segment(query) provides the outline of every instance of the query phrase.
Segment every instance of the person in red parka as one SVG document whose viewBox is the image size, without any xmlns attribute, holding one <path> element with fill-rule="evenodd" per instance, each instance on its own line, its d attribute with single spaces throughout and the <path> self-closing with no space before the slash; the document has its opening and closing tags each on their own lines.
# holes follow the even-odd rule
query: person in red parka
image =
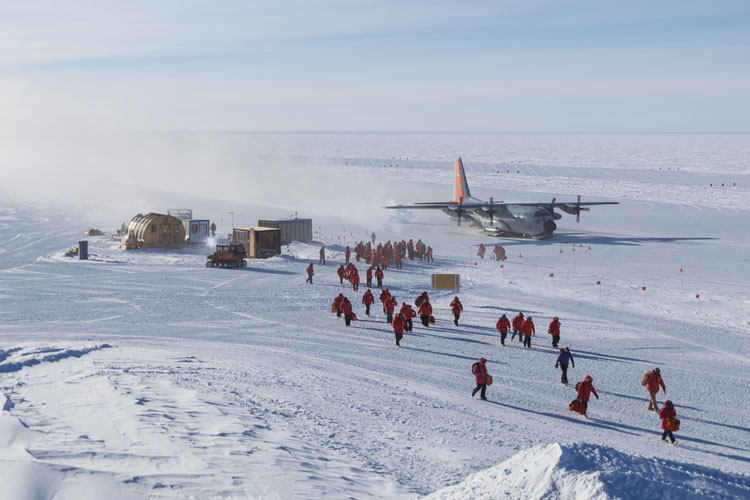
<svg viewBox="0 0 750 500">
<path fill-rule="evenodd" d="M 667 429 L 667 420 L 676 418 L 676 411 L 671 400 L 666 400 L 664 408 L 663 407 L 659 413 L 659 416 L 661 420 L 661 429 L 664 431 L 662 435 L 662 441 L 666 441 L 668 435 L 672 444 L 676 444 L 677 442 L 673 435 L 672 431 Z"/>
<path fill-rule="evenodd" d="M 306 284 L 307 283 L 313 284 L 313 278 L 314 272 L 312 263 L 310 263 L 306 270 L 308 276 L 306 280 Z"/>
<path fill-rule="evenodd" d="M 478 246 L 478 251 L 477 255 L 480 256 L 481 259 L 483 259 L 486 251 L 486 247 L 482 244 L 480 242 L 479 248 Z"/>
<path fill-rule="evenodd" d="M 366 308 L 365 314 L 369 317 L 370 315 L 370 307 L 374 302 L 374 297 L 369 287 L 363 295 L 362 300 L 362 304 L 364 304 Z"/>
<path fill-rule="evenodd" d="M 391 296 L 391 295 L 388 289 L 387 288 L 383 290 L 382 290 L 380 294 L 379 295 L 379 299 L 381 302 L 383 306 L 383 312 L 385 315 L 386 311 L 386 307 L 385 305 L 388 300 Z"/>
<path fill-rule="evenodd" d="M 394 261 L 396 266 L 396 269 L 402 269 L 403 256 L 402 255 L 400 251 L 395 253 L 394 257 Z"/>
<path fill-rule="evenodd" d="M 404 315 L 406 319 L 406 324 L 405 331 L 410 333 L 413 329 L 413 318 L 415 318 L 417 314 L 416 313 L 409 304 L 404 303 L 402 306 L 401 311 Z"/>
<path fill-rule="evenodd" d="M 530 316 L 524 320 L 521 326 L 521 331 L 524 337 L 524 346 L 531 349 L 531 338 L 532 334 L 535 334 L 535 327 L 531 316 Z"/>
<path fill-rule="evenodd" d="M 472 372 L 475 377 L 476 386 L 472 392 L 472 397 L 474 397 L 477 392 L 480 391 L 480 396 L 482 400 L 487 400 L 486 395 L 487 380 L 487 376 L 486 359 L 482 357 L 472 366 Z"/>
<path fill-rule="evenodd" d="M 351 273 L 349 278 L 353 288 L 353 291 L 358 291 L 358 286 L 360 281 L 360 277 L 355 267 Z"/>
<path fill-rule="evenodd" d="M 405 330 L 406 320 L 405 315 L 399 312 L 393 320 L 392 324 L 395 337 L 395 345 L 400 348 L 400 341 L 402 340 L 404 331 Z"/>
<path fill-rule="evenodd" d="M 498 320 L 496 324 L 496 329 L 500 332 L 501 338 L 501 344 L 505 347 L 505 341 L 508 331 L 510 327 L 510 322 L 504 313 Z"/>
<path fill-rule="evenodd" d="M 419 296 L 415 300 L 415 304 L 418 308 L 424 301 L 429 301 L 428 293 L 425 291 Z"/>
<path fill-rule="evenodd" d="M 367 286 L 368 288 L 372 287 L 373 272 L 371 266 L 369 266 L 366 271 L 366 278 Z"/>
<path fill-rule="evenodd" d="M 660 374 L 660 370 L 658 367 L 653 370 L 648 378 L 646 385 L 650 397 L 648 409 L 653 410 L 658 412 L 659 410 L 656 400 L 656 396 L 660 386 L 666 395 L 666 391 L 667 393 L 664 382 Z"/>
<path fill-rule="evenodd" d="M 517 334 L 520 341 L 524 341 L 523 340 L 521 332 L 521 327 L 523 323 L 524 319 L 524 313 L 520 312 L 512 319 L 512 326 L 513 332 L 511 338 L 512 342 Z"/>
<path fill-rule="evenodd" d="M 386 318 L 387 324 L 392 324 L 393 314 L 397 305 L 398 305 L 397 300 L 394 296 L 390 296 L 385 303 L 386 314 Z"/>
<path fill-rule="evenodd" d="M 345 257 L 345 263 L 348 264 L 350 263 L 350 259 L 351 251 L 349 246 L 346 246 L 344 253 Z"/>
<path fill-rule="evenodd" d="M 384 276 L 383 270 L 379 267 L 376 267 L 374 275 L 377 280 L 377 286 L 378 288 L 382 288 L 382 283 Z"/>
<path fill-rule="evenodd" d="M 344 299 L 344 295 L 340 293 L 334 300 L 332 304 L 337 317 L 341 317 L 342 311 L 341 306 Z"/>
<path fill-rule="evenodd" d="M 343 280 L 345 276 L 346 272 L 344 267 L 342 263 L 337 270 L 337 274 L 340 280 L 340 284 L 343 284 Z"/>
<path fill-rule="evenodd" d="M 552 337 L 552 345 L 554 348 L 558 348 L 560 337 L 560 322 L 558 317 L 554 317 L 550 323 L 548 328 L 548 332 Z"/>
<path fill-rule="evenodd" d="M 598 400 L 598 395 L 593 385 L 593 379 L 590 375 L 586 375 L 583 382 L 579 382 L 576 387 L 578 400 L 582 402 L 584 407 L 584 411 L 583 415 L 586 416 L 587 406 L 588 402 L 590 398 L 590 394 L 593 393 Z"/>
<path fill-rule="evenodd" d="M 341 311 L 344 316 L 346 326 L 349 327 L 351 323 L 353 312 L 351 303 L 348 298 L 344 297 L 344 298 L 341 304 Z"/>
<path fill-rule="evenodd" d="M 455 296 L 450 304 L 451 310 L 454 316 L 454 325 L 458 327 L 458 322 L 460 315 L 463 310 L 462 304 L 460 300 L 457 296 Z"/>
<path fill-rule="evenodd" d="M 424 327 L 429 327 L 429 320 L 432 313 L 432 307 L 429 300 L 424 300 L 419 306 L 417 313 L 421 316 L 420 317 L 422 323 Z"/>
</svg>

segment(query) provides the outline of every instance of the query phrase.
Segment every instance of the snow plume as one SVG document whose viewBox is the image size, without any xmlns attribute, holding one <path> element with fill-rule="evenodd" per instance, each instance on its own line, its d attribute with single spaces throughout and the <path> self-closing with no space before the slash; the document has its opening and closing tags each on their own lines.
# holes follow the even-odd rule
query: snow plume
<svg viewBox="0 0 750 500">
<path fill-rule="evenodd" d="M 625 454 L 611 448 L 589 444 L 568 445 L 552 444 L 527 449 L 494 467 L 472 475 L 459 484 L 439 490 L 428 496 L 424 500 L 453 500 L 469 498 L 480 500 L 515 498 L 531 500 L 555 498 L 562 500 L 594 500 L 660 498 L 679 498 L 683 500 L 709 498 L 743 498 L 750 492 L 750 479 L 703 467 Z"/>
</svg>

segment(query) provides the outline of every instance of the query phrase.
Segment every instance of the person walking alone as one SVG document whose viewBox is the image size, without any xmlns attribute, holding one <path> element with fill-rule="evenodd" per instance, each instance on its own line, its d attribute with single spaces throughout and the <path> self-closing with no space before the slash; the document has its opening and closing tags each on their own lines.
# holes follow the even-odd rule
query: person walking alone
<svg viewBox="0 0 750 500">
<path fill-rule="evenodd" d="M 656 399 L 656 395 L 661 387 L 665 394 L 667 393 L 664 382 L 660 374 L 660 370 L 657 366 L 649 375 L 647 373 L 646 387 L 649 394 L 649 403 L 648 410 L 652 410 L 658 412 L 659 410 Z"/>
<path fill-rule="evenodd" d="M 400 348 L 400 341 L 402 340 L 406 324 L 406 320 L 405 315 L 399 312 L 393 320 L 392 325 L 395 337 L 395 345 Z"/>
<path fill-rule="evenodd" d="M 552 345 L 554 348 L 558 348 L 560 337 L 560 322 L 558 317 L 554 317 L 550 323 L 548 328 L 548 332 L 552 337 Z"/>
<path fill-rule="evenodd" d="M 460 299 L 456 296 L 455 296 L 450 304 L 451 310 L 454 316 L 454 325 L 458 327 L 458 323 L 460 316 L 461 312 L 463 311 L 463 307 Z"/>
<path fill-rule="evenodd" d="M 568 364 L 571 363 L 573 368 L 575 367 L 574 359 L 568 347 L 560 349 L 560 353 L 557 359 L 555 367 L 556 368 L 560 367 L 562 371 L 562 375 L 561 380 L 562 384 L 568 386 L 568 381 L 567 374 Z"/>
<path fill-rule="evenodd" d="M 662 441 L 666 441 L 666 438 L 669 437 L 672 444 L 677 444 L 677 441 L 674 437 L 671 429 L 669 429 L 669 421 L 676 418 L 676 411 L 671 400 L 666 400 L 664 408 L 660 409 L 659 416 L 662 422 L 661 425 L 661 429 L 664 431 L 662 435 Z"/>
<path fill-rule="evenodd" d="M 374 302 L 375 299 L 369 287 L 363 295 L 361 300 L 363 305 L 365 305 L 366 309 L 365 313 L 369 318 L 370 314 L 370 307 Z"/>
<path fill-rule="evenodd" d="M 325 257 L 325 249 L 323 246 L 320 248 L 319 255 L 319 265 L 325 265 L 326 260 Z"/>
<path fill-rule="evenodd" d="M 512 342 L 517 334 L 519 337 L 519 341 L 523 341 L 521 331 L 521 327 L 523 323 L 524 319 L 524 315 L 521 311 L 512 319 L 512 326 L 513 332 L 511 338 Z"/>
<path fill-rule="evenodd" d="M 477 392 L 480 391 L 480 396 L 482 400 L 487 400 L 486 395 L 487 380 L 487 376 L 486 359 L 481 356 L 478 361 L 472 365 L 472 372 L 475 377 L 476 386 L 471 393 L 473 398 Z"/>
<path fill-rule="evenodd" d="M 432 313 L 432 306 L 428 300 L 423 300 L 420 304 L 417 311 L 420 316 L 421 321 L 423 326 L 429 327 L 429 320 Z"/>
<path fill-rule="evenodd" d="M 587 408 L 591 392 L 595 395 L 596 399 L 599 400 L 598 395 L 593 385 L 593 378 L 589 375 L 587 375 L 583 382 L 579 382 L 576 387 L 577 391 L 578 400 L 583 404 L 584 410 L 583 416 L 586 417 Z"/>
<path fill-rule="evenodd" d="M 306 270 L 307 274 L 308 278 L 307 276 L 306 283 L 314 284 L 313 283 L 313 278 L 314 272 L 313 265 L 314 264 L 310 263 Z"/>
</svg>

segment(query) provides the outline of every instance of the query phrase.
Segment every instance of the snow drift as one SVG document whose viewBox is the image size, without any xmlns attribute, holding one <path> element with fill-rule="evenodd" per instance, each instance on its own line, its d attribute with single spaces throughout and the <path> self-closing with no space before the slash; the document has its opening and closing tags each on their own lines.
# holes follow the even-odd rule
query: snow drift
<svg viewBox="0 0 750 500">
<path fill-rule="evenodd" d="M 586 444 L 554 444 L 530 448 L 491 468 L 472 475 L 459 484 L 439 490 L 423 498 L 431 500 L 470 499 L 505 499 L 509 498 L 579 500 L 642 499 L 680 498 L 680 500 L 714 498 L 746 498 L 750 493 L 750 480 L 703 467 L 625 454 L 608 447 Z"/>
</svg>

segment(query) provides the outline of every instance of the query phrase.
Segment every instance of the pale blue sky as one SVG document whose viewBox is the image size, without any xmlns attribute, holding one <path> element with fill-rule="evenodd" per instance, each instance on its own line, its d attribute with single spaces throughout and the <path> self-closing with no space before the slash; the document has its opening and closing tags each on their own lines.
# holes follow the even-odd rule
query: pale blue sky
<svg viewBox="0 0 750 500">
<path fill-rule="evenodd" d="M 354 130 L 639 131 L 750 132 L 750 2 L 453 1 L 395 2 L 314 0 L 308 1 L 71 1 L 31 1 L 0 4 L 0 103 L 8 120 L 32 126 L 39 121 L 54 126 L 173 130 Z"/>
</svg>

